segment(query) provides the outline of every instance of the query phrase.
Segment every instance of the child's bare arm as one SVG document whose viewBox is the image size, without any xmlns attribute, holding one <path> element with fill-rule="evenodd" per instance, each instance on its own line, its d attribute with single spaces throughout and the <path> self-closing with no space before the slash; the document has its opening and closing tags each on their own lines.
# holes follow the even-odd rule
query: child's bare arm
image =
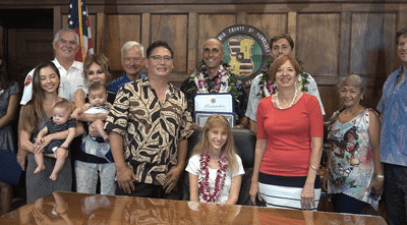
<svg viewBox="0 0 407 225">
<path fill-rule="evenodd" d="M 108 106 L 110 110 L 111 109 L 113 108 L 112 104 L 108 102 Z"/>
<path fill-rule="evenodd" d="M 76 128 L 74 127 L 72 127 L 68 129 L 68 135 L 66 139 L 62 145 L 60 146 L 62 147 L 66 149 L 67 149 L 70 143 L 71 143 L 75 136 L 75 130 Z"/>
<path fill-rule="evenodd" d="M 77 107 L 73 112 L 71 115 L 71 118 L 76 119 L 80 119 L 80 115 L 88 109 L 89 109 L 90 105 L 91 104 L 87 103 L 81 106 L 82 107 Z"/>
<path fill-rule="evenodd" d="M 39 145 L 42 141 L 43 137 L 48 133 L 48 130 L 46 126 L 38 133 L 36 141 L 36 143 L 34 144 Z"/>
</svg>

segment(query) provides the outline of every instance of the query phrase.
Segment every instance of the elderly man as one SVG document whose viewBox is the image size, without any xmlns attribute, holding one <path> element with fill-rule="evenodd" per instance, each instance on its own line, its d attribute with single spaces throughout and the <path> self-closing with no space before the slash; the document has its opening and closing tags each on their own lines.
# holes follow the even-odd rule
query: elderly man
<svg viewBox="0 0 407 225">
<path fill-rule="evenodd" d="M 71 29 L 65 28 L 60 30 L 56 33 L 52 44 L 55 52 L 56 58 L 52 61 L 58 69 L 60 74 L 60 83 L 58 91 L 58 95 L 63 98 L 73 101 L 75 100 L 75 93 L 77 89 L 82 88 L 86 94 L 87 92 L 82 73 L 83 71 L 83 63 L 81 62 L 75 61 L 75 56 L 79 48 L 79 38 L 75 31 Z M 22 98 L 20 102 L 21 105 L 26 105 L 32 98 L 32 85 L 34 69 L 32 69 L 27 75 L 24 82 L 24 89 Z M 26 151 L 18 151 L 17 156 L 18 161 L 22 168 L 25 169 L 26 155 L 27 155 Z M 21 130 L 21 123 L 18 126 L 19 133 Z"/>
<path fill-rule="evenodd" d="M 55 52 L 56 58 L 52 61 L 58 69 L 61 77 L 58 95 L 63 98 L 73 101 L 75 100 L 74 95 L 77 89 L 82 88 L 87 93 L 86 87 L 84 81 L 82 74 L 83 70 L 83 63 L 81 62 L 75 61 L 75 56 L 79 48 L 79 38 L 75 31 L 71 29 L 65 28 L 57 32 L 54 39 L 52 44 Z M 27 104 L 32 98 L 32 84 L 34 69 L 27 74 L 24 83 L 24 89 L 22 98 L 20 104 L 23 105 Z"/>
<path fill-rule="evenodd" d="M 385 170 L 385 174 L 376 174 L 375 179 L 385 183 L 384 187 L 387 213 L 389 220 L 389 224 L 407 224 L 407 217 L 406 213 L 407 207 L 407 133 L 406 129 L 407 125 L 407 35 L 407 26 L 397 32 L 396 37 L 397 53 L 402 65 L 388 77 L 383 87 L 382 96 L 378 104 L 377 109 L 382 113 L 382 124 L 380 150 L 380 161 L 384 164 Z"/>
<path fill-rule="evenodd" d="M 176 184 L 179 177 L 184 170 L 187 151 L 187 139 L 192 133 L 192 119 L 187 109 L 187 104 L 184 94 L 169 82 L 169 76 L 173 68 L 173 50 L 166 42 L 158 41 L 150 45 L 147 50 L 147 58 L 145 64 L 148 73 L 146 78 L 127 83 L 119 90 L 112 108 L 106 121 L 105 127 L 109 134 L 112 152 L 116 166 L 118 187 L 115 194 L 147 197 L 167 197 Z"/>
<path fill-rule="evenodd" d="M 269 80 L 267 73 L 258 75 L 252 80 L 249 97 L 246 113 L 246 115 L 250 120 L 250 128 L 253 132 L 257 132 L 257 117 L 256 119 L 257 111 L 257 107 L 261 99 L 270 95 L 275 91 L 275 87 L 272 81 Z M 274 37 L 270 40 L 271 50 L 270 55 L 273 60 L 277 58 L 282 55 L 290 55 L 294 47 L 294 43 L 290 35 L 286 34 L 282 34 Z M 310 74 L 303 72 L 301 76 L 303 80 L 302 82 L 303 86 L 302 91 L 306 92 L 317 97 L 321 108 L 322 115 L 325 115 L 325 111 L 320 97 L 317 85 L 315 81 Z"/>
<path fill-rule="evenodd" d="M 107 84 L 107 90 L 115 94 L 116 94 L 123 85 L 131 81 L 134 81 L 140 78 L 146 77 L 146 75 L 141 72 L 144 63 L 145 57 L 144 50 L 144 46 L 134 41 L 127 41 L 123 46 L 121 50 L 121 57 L 122 65 L 124 72 L 123 76 L 117 78 Z"/>
</svg>

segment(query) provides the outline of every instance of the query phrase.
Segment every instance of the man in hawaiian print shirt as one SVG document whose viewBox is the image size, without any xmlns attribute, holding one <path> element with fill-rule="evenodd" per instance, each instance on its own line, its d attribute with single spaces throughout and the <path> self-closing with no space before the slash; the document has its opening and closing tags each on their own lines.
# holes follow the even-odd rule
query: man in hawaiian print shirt
<svg viewBox="0 0 407 225">
<path fill-rule="evenodd" d="M 188 109 L 193 115 L 194 109 L 194 97 L 196 93 L 228 93 L 230 92 L 234 94 L 234 111 L 237 115 L 238 119 L 235 128 L 245 128 L 248 124 L 248 118 L 245 117 L 245 112 L 247 105 L 247 96 L 242 82 L 236 79 L 235 75 L 230 72 L 227 68 L 228 65 L 222 63 L 225 54 L 220 41 L 213 38 L 205 41 L 203 47 L 203 60 L 199 62 L 196 68 L 192 73 L 191 76 L 186 79 L 181 86 L 181 89 L 186 96 L 188 103 Z"/>
<path fill-rule="evenodd" d="M 105 128 L 109 133 L 111 148 L 117 171 L 117 183 L 116 194 L 144 197 L 171 197 L 170 193 L 176 185 L 179 177 L 184 170 L 188 144 L 187 139 L 192 133 L 192 119 L 190 114 L 187 110 L 187 103 L 184 94 L 169 82 L 169 76 L 173 68 L 173 50 L 166 42 L 158 41 L 150 45 L 147 50 L 147 57 L 145 63 L 147 70 L 147 77 L 127 83 L 121 88 L 117 94 L 115 101 L 106 121 Z"/>
</svg>

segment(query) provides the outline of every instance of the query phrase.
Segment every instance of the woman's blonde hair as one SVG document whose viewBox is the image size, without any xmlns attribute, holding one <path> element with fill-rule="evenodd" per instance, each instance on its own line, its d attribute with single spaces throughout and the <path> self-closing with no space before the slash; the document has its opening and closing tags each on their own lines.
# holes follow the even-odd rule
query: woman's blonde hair
<svg viewBox="0 0 407 225">
<path fill-rule="evenodd" d="M 209 145 L 209 140 L 208 136 L 209 132 L 212 128 L 222 127 L 226 132 L 228 136 L 226 142 L 222 147 L 221 151 L 227 158 L 229 167 L 229 171 L 236 172 L 238 168 L 236 155 L 236 151 L 234 143 L 234 140 L 230 125 L 226 118 L 223 115 L 215 114 L 210 116 L 206 122 L 202 131 L 201 138 L 199 142 L 195 146 L 193 150 L 193 155 L 204 153 L 208 153 Z"/>
<path fill-rule="evenodd" d="M 35 133 L 37 128 L 39 124 L 43 119 L 43 104 L 45 96 L 45 93 L 41 86 L 40 75 L 40 71 L 45 68 L 50 67 L 57 75 L 60 82 L 60 75 L 59 71 L 53 62 L 49 61 L 43 61 L 37 65 L 35 69 L 33 74 L 32 93 L 32 99 L 26 104 L 21 116 L 23 130 L 27 131 L 31 133 Z M 56 91 L 56 95 L 58 95 L 58 91 L 59 83 Z"/>
<path fill-rule="evenodd" d="M 95 54 L 91 55 L 87 55 L 85 59 L 83 68 L 84 68 L 83 74 L 85 79 L 85 82 L 88 83 L 88 78 L 89 70 L 92 64 L 94 63 L 100 66 L 100 67 L 105 74 L 106 76 L 106 82 L 108 82 L 111 78 L 111 68 L 109 59 L 104 55 L 102 54 Z"/>
</svg>

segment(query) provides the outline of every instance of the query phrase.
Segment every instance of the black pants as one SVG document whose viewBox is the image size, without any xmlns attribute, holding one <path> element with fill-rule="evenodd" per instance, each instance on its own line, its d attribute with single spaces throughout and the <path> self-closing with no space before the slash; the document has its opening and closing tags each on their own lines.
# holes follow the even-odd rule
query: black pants
<svg viewBox="0 0 407 225">
<path fill-rule="evenodd" d="M 176 192 L 172 192 L 168 194 L 166 194 L 164 189 L 163 186 L 156 185 L 143 183 L 136 182 L 134 181 L 135 190 L 131 193 L 129 194 L 125 193 L 122 189 L 118 187 L 118 184 L 116 187 L 116 195 L 122 195 L 136 197 L 145 197 L 156 198 L 175 199 L 180 199 L 180 197 Z"/>
<path fill-rule="evenodd" d="M 407 224 L 406 212 L 407 206 L 407 167 L 403 166 L 396 165 L 390 164 L 385 164 L 385 184 L 384 188 L 385 192 L 386 207 L 390 225 L 402 225 Z"/>
</svg>

